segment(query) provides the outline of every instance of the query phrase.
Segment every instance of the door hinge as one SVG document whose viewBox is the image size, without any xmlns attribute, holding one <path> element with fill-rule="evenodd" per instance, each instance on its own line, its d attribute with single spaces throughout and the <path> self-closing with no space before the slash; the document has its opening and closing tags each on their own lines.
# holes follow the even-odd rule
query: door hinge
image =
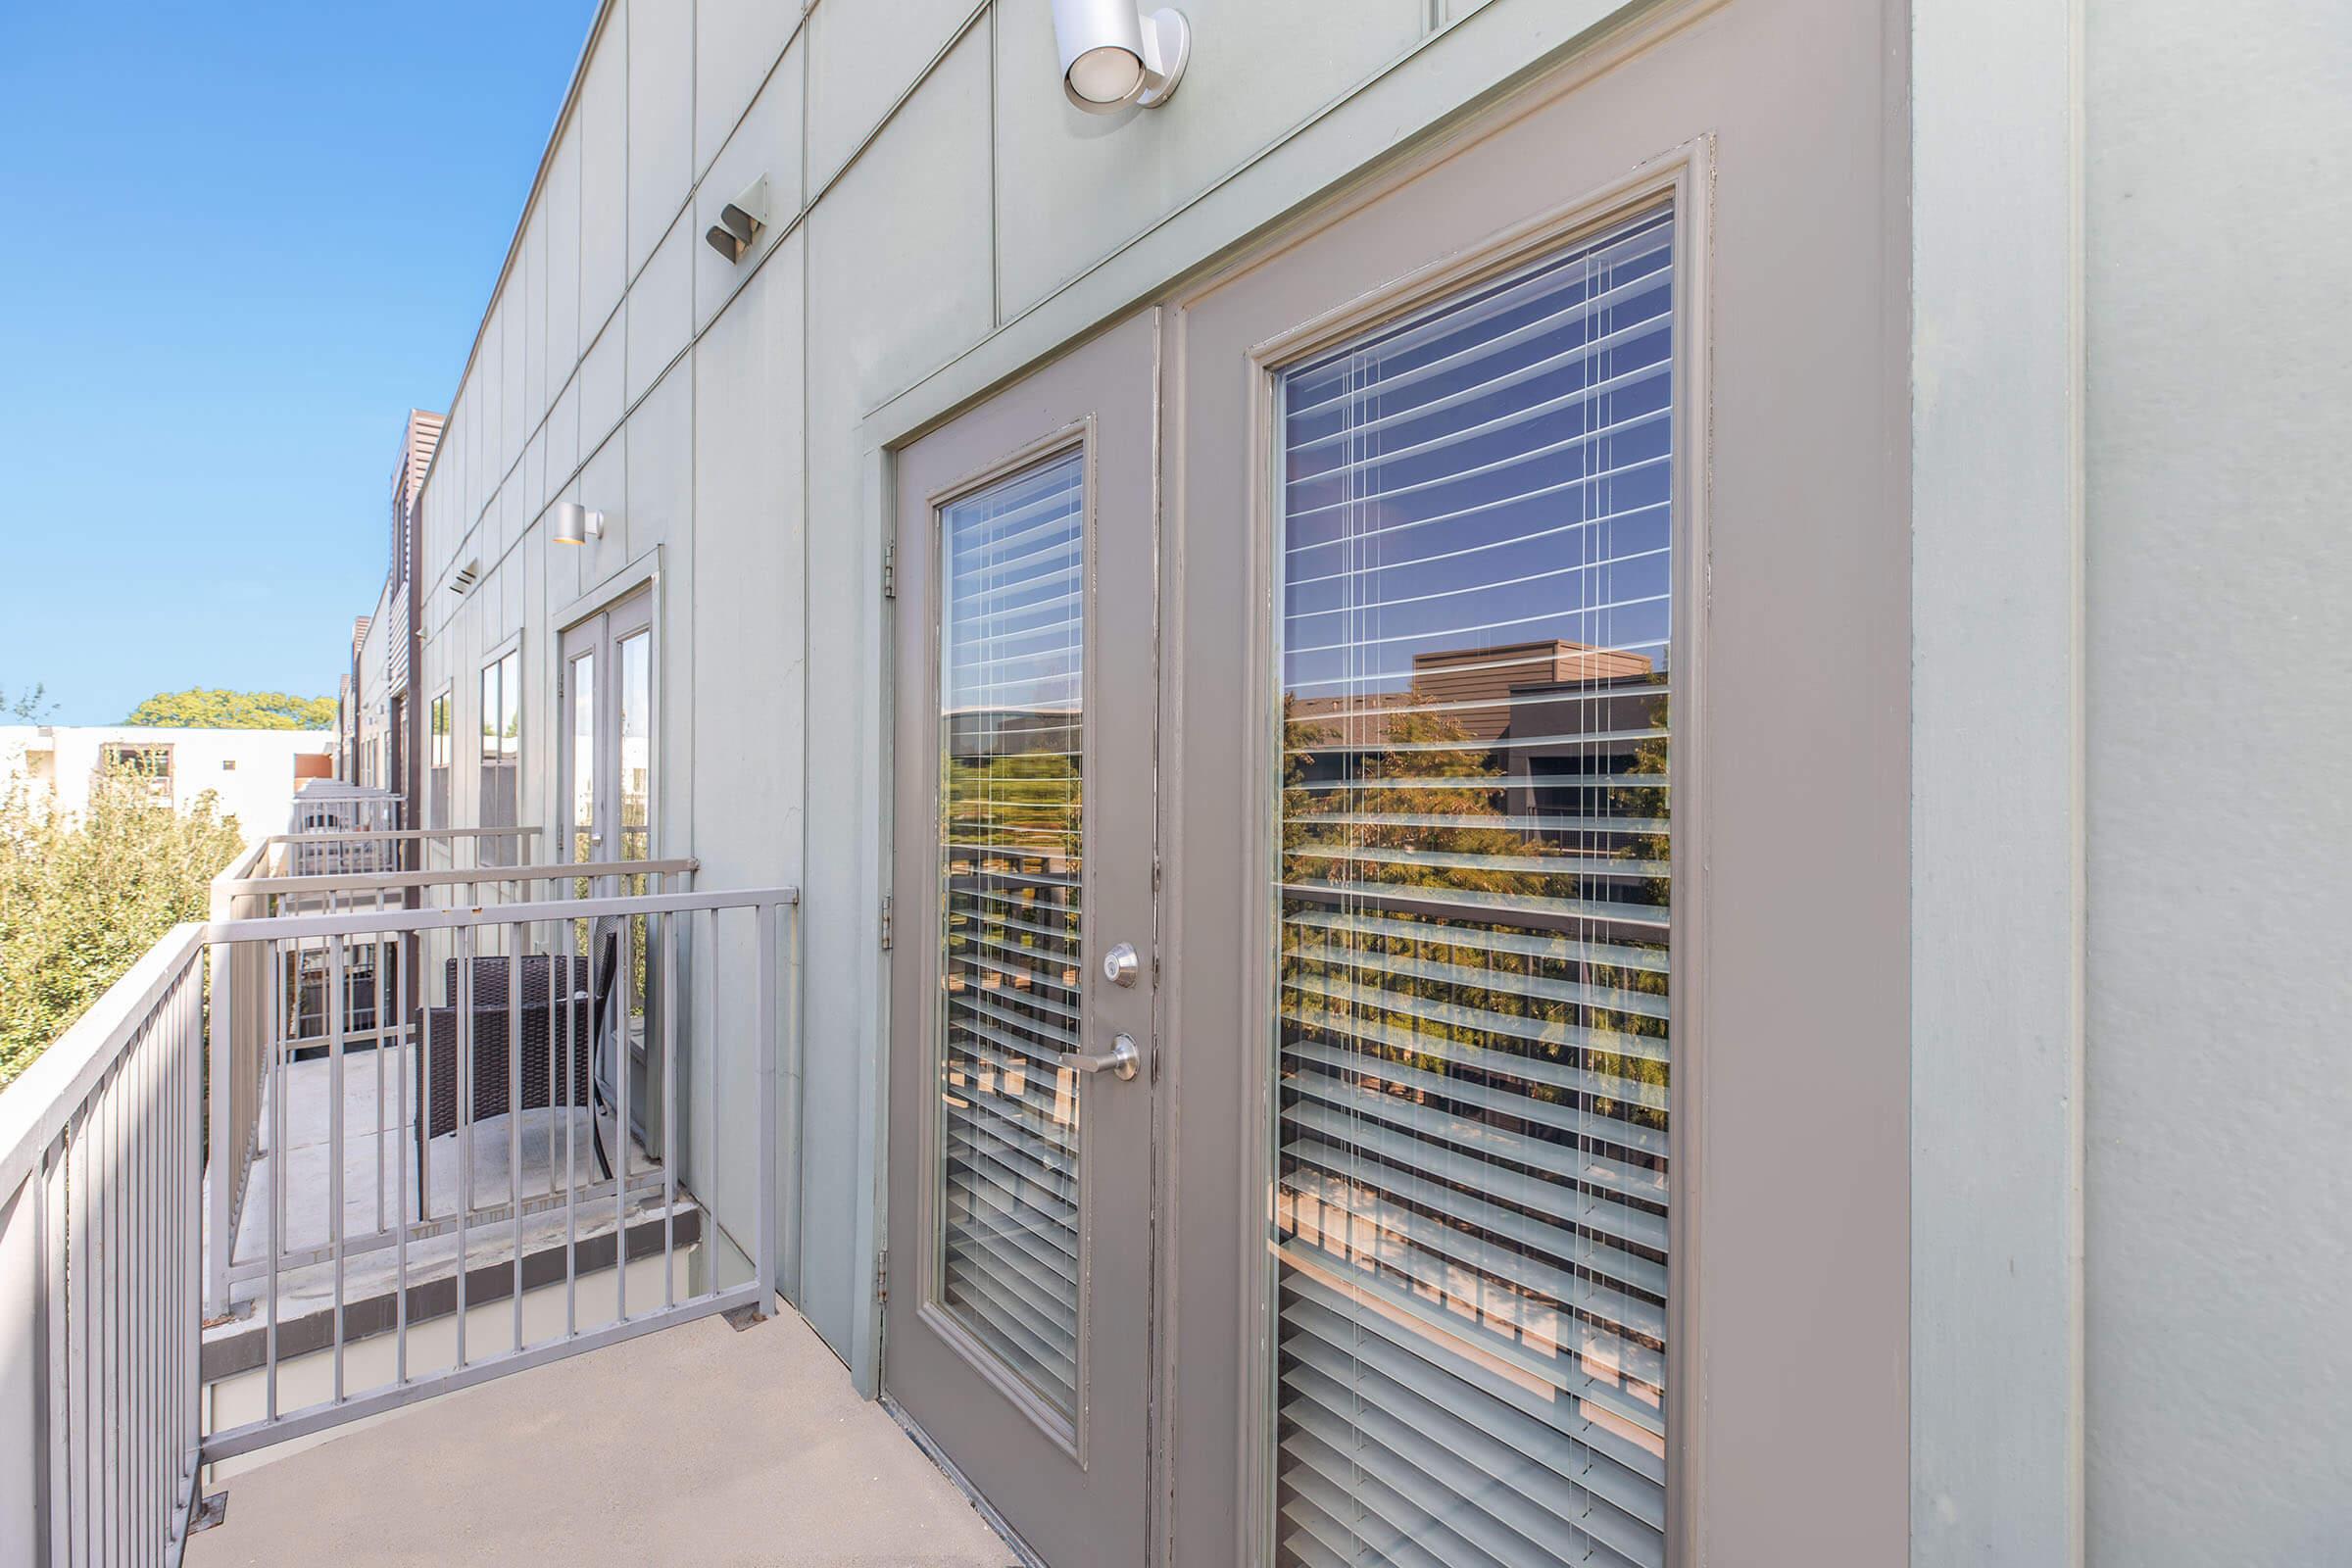
<svg viewBox="0 0 2352 1568">
<path fill-rule="evenodd" d="M 887 600 L 895 600 L 897 591 L 896 578 L 896 564 L 897 543 L 894 539 L 885 542 L 882 564 L 882 595 Z"/>
<path fill-rule="evenodd" d="M 875 1276 L 875 1292 L 877 1306 L 886 1305 L 888 1298 L 888 1250 L 884 1249 L 878 1252 Z"/>
<path fill-rule="evenodd" d="M 882 897 L 879 923 L 879 942 L 881 949 L 887 951 L 893 947 L 893 897 L 887 894 Z"/>
</svg>

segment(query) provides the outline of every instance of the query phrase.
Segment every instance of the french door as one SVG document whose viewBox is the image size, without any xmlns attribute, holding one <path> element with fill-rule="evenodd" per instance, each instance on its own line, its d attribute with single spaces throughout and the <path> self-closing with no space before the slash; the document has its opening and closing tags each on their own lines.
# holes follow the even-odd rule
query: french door
<svg viewBox="0 0 2352 1568">
<path fill-rule="evenodd" d="M 1661 16 L 1497 118 L 1177 298 L 1168 334 L 1162 1088 L 1167 1113 L 1162 1462 L 1171 1476 L 1170 1562 L 1187 1567 L 1902 1561 L 1908 1549 L 1904 1398 L 1905 832 L 1902 210 L 1897 198 L 1899 10 L 1842 0 L 1734 0 Z"/>
<path fill-rule="evenodd" d="M 1058 1568 L 1147 1561 L 1154 1052 L 1155 524 L 1152 472 L 1155 318 L 1143 315 L 904 449 L 898 465 L 898 683 L 886 1390 L 1045 1560 Z"/>
<path fill-rule="evenodd" d="M 559 773 L 560 852 L 567 863 L 604 863 L 654 858 L 655 764 L 659 754 L 654 709 L 656 679 L 651 589 L 642 591 L 564 631 L 561 641 Z M 628 1070 L 630 1121 L 640 1148 L 657 1156 L 662 1115 L 657 1021 L 660 1017 L 647 920 L 639 915 L 611 932 L 579 932 L 576 941 L 613 941 L 618 967 L 611 1004 L 615 1038 L 627 1048 L 596 1065 L 609 1105 L 623 1103 L 613 1072 Z M 577 895 L 625 895 L 657 891 L 647 876 L 623 873 L 579 880 Z"/>
<path fill-rule="evenodd" d="M 1661 10 L 1463 131 L 901 452 L 887 1389 L 1049 1563 L 1176 1568 L 1901 1561 L 1907 1550 L 1907 588 L 1900 6 L 1836 0 L 1728 0 Z M 1111 1072 L 1122 1035 L 1136 1044 L 1135 1080 Z"/>
<path fill-rule="evenodd" d="M 651 858 L 654 734 L 652 727 L 654 682 L 651 591 L 643 591 L 563 632 L 561 808 L 564 814 L 564 858 L 570 862 Z"/>
</svg>

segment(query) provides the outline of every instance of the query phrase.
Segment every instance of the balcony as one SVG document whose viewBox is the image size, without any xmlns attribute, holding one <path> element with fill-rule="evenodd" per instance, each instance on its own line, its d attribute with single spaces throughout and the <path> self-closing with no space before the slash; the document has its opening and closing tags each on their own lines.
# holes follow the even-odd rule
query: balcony
<svg viewBox="0 0 2352 1568">
<path fill-rule="evenodd" d="M 768 1288 L 797 1244 L 779 1203 L 779 1127 L 793 1125 L 801 1063 L 789 989 L 797 979 L 798 901 L 793 889 L 696 890 L 692 860 L 532 864 L 533 829 L 400 830 L 385 808 L 362 805 L 258 846 L 214 883 L 213 918 L 168 935 L 0 1101 L 0 1317 L 15 1333 L 0 1368 L 0 1516 L 33 1525 L 0 1545 L 0 1563 L 415 1561 L 492 1553 L 522 1560 L 647 1562 L 710 1553 L 787 1560 L 1003 1564 L 1011 1550 L 882 1406 L 858 1398 L 839 1361 Z"/>
<path fill-rule="evenodd" d="M 879 1405 L 858 1397 L 841 1363 L 788 1308 L 781 1315 L 740 1334 L 718 1320 L 702 1320 L 441 1398 L 233 1476 L 222 1526 L 193 1536 L 186 1559 L 193 1568 L 273 1562 L 362 1565 L 451 1561 L 643 1565 L 681 1561 L 917 1564 L 946 1568 L 1005 1568 L 1015 1554 Z"/>
</svg>

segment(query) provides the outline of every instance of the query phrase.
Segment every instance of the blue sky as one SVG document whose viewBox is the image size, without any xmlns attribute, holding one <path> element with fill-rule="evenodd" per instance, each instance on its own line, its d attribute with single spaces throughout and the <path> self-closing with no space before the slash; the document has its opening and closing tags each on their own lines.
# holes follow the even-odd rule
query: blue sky
<svg viewBox="0 0 2352 1568">
<path fill-rule="evenodd" d="M 388 485 L 407 409 L 443 407 L 458 378 L 592 16 L 596 0 L 409 0 L 405 3 L 42 5 L 0 0 L 0 691 L 46 684 L 60 723 L 115 723 L 149 693 L 201 685 L 332 694 L 354 615 L 370 611 L 384 572 Z"/>
</svg>

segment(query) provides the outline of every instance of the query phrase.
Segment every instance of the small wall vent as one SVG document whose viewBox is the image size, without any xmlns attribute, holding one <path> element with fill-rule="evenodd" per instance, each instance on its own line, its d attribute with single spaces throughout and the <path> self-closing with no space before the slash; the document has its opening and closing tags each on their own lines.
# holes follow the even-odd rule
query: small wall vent
<svg viewBox="0 0 2352 1568">
<path fill-rule="evenodd" d="M 477 558 L 468 561 L 455 572 L 450 585 L 453 592 L 461 596 L 470 591 L 479 578 L 480 564 Z"/>
</svg>

